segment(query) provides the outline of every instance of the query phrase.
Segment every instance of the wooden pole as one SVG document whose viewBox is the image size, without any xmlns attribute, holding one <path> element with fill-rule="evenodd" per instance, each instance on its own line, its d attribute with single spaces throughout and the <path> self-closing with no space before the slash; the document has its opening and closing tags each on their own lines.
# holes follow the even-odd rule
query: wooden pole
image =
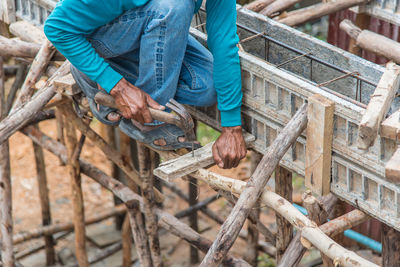
<svg viewBox="0 0 400 267">
<path fill-rule="evenodd" d="M 317 4 L 312 7 L 305 7 L 302 11 L 298 10 L 293 11 L 286 14 L 285 18 L 278 20 L 280 22 L 289 26 L 296 26 L 304 23 L 311 20 L 320 18 L 320 17 L 334 13 L 338 11 L 342 10 L 368 2 L 367 0 L 338 0 L 334 1 L 330 1 L 322 4 Z"/>
<path fill-rule="evenodd" d="M 275 1 L 276 0 L 256 0 L 252 2 L 251 2 L 248 4 L 244 5 L 244 8 L 246 8 L 255 12 L 259 12 L 269 5 Z"/>
<path fill-rule="evenodd" d="M 151 255 L 153 265 L 158 267 L 162 265 L 162 263 L 158 233 L 157 220 L 154 212 L 155 204 L 153 186 L 153 182 L 154 178 L 151 166 L 150 150 L 142 144 L 138 143 L 139 174 L 140 178 L 142 182 L 142 192 L 144 203 L 145 214 L 146 224 L 146 232 L 148 236 Z"/>
<path fill-rule="evenodd" d="M 361 30 L 368 29 L 368 27 L 370 23 L 371 16 L 369 14 L 365 13 L 357 13 L 356 16 L 355 25 L 361 29 Z M 351 53 L 361 57 L 362 55 L 362 50 L 361 48 L 357 46 L 356 41 L 355 39 L 351 38 L 350 37 L 348 51 Z"/>
<path fill-rule="evenodd" d="M 198 203 L 197 199 L 198 195 L 198 188 L 197 179 L 195 179 L 189 176 L 187 176 L 188 181 L 189 203 L 190 208 Z M 194 231 L 198 232 L 198 216 L 197 211 L 195 211 L 190 214 L 189 219 L 189 225 Z M 199 261 L 199 257 L 197 248 L 190 246 L 190 263 L 193 264 L 197 264 Z"/>
<path fill-rule="evenodd" d="M 32 142 L 35 158 L 36 167 L 38 184 L 40 204 L 41 208 L 42 224 L 43 226 L 50 225 L 52 220 L 51 216 L 49 194 L 47 183 L 47 180 L 43 150 L 40 146 Z M 54 247 L 55 243 L 52 234 L 48 235 L 44 235 L 45 246 L 46 256 L 46 263 L 48 266 L 56 264 L 56 256 Z"/>
<path fill-rule="evenodd" d="M 185 240 L 205 253 L 208 250 L 212 243 L 211 241 L 201 236 L 187 225 L 183 223 L 175 217 L 160 209 L 156 208 L 154 210 L 158 218 L 158 225 L 169 231 L 173 234 Z M 144 211 L 142 198 L 127 187 L 115 179 L 109 176 L 96 167 L 81 159 L 79 161 L 82 173 L 90 177 L 112 192 L 115 195 L 125 203 L 131 200 L 138 200 L 140 204 L 140 209 Z M 64 146 L 40 132 L 31 127 L 27 127 L 23 132 L 29 136 L 32 140 L 62 159 L 66 162 L 67 160 L 66 150 Z M 243 260 L 234 258 L 228 254 L 224 259 L 223 263 L 229 266 L 251 266 Z"/>
<path fill-rule="evenodd" d="M 279 263 L 285 251 L 293 237 L 293 228 L 291 224 L 282 216 L 278 214 L 276 214 L 277 231 L 276 240 L 277 255 L 276 256 L 277 263 Z M 275 192 L 292 203 L 292 194 L 293 190 L 292 185 L 292 173 L 284 167 L 278 166 L 275 171 Z"/>
<path fill-rule="evenodd" d="M 266 16 L 271 17 L 272 15 L 289 8 L 297 3 L 301 1 L 302 0 L 277 0 L 270 4 L 260 11 L 260 13 Z"/>
<path fill-rule="evenodd" d="M 141 266 L 153 266 L 151 254 L 148 242 L 147 241 L 147 236 L 144 227 L 144 223 L 141 212 L 140 213 L 139 202 L 136 200 L 132 200 L 126 202 L 127 209 L 130 220 L 133 238 L 134 238 L 136 248 L 138 252 L 139 261 Z"/>
<path fill-rule="evenodd" d="M 9 115 L 0 122 L 0 145 L 4 142 L 13 134 L 25 126 L 27 122 L 35 116 L 39 110 L 41 110 L 55 94 L 55 89 L 50 80 L 45 86 L 36 93 L 32 100 L 27 103 L 22 107 L 16 109 L 14 113 Z M 54 75 L 52 78 L 64 75 L 69 71 L 69 62 L 65 62 Z"/>
<path fill-rule="evenodd" d="M 27 68 L 26 64 L 22 63 L 21 62 L 18 66 L 16 76 L 11 88 L 8 94 L 7 99 L 6 106 L 7 114 L 8 114 L 11 108 L 15 98 L 16 94 L 18 90 L 22 85 L 26 76 Z"/>
<path fill-rule="evenodd" d="M 12 208 L 12 196 L 11 177 L 10 170 L 9 147 L 8 139 L 0 145 L 0 212 L 1 254 L 1 259 L 4 267 L 13 267 L 14 263 L 13 244 L 12 239 L 13 231 Z M 4 119 L 6 115 L 5 104 L 5 89 L 4 85 L 5 81 L 5 77 L 3 69 L 3 58 L 0 56 L 0 120 Z"/>
<path fill-rule="evenodd" d="M 307 104 L 304 104 L 298 111 L 268 148 L 260 163 L 241 194 L 237 203 L 221 228 L 212 246 L 200 265 L 201 267 L 217 266 L 222 260 L 235 241 L 251 209 L 254 205 L 261 194 L 265 185 L 281 159 L 288 149 L 296 140 L 306 127 L 307 121 Z"/>
<path fill-rule="evenodd" d="M 397 231 L 389 226 L 382 224 L 381 238 L 382 246 L 382 266 L 385 267 L 399 267 L 400 265 L 400 232 Z"/>
<path fill-rule="evenodd" d="M 132 235 L 129 216 L 130 215 L 126 216 L 123 222 L 122 229 L 121 234 L 122 232 L 122 251 L 123 255 L 122 264 L 123 267 L 131 267 L 132 265 L 132 257 L 131 253 L 132 247 Z"/>
<path fill-rule="evenodd" d="M 75 152 L 78 148 L 75 129 L 71 121 L 65 116 L 64 124 L 65 128 L 66 145 L 68 157 L 67 166 L 69 172 L 71 183 L 71 192 L 73 207 L 74 220 L 75 242 L 75 248 L 77 260 L 80 267 L 89 266 L 85 242 L 85 230 L 84 213 L 83 198 L 81 184 L 81 178 L 78 158 L 74 158 Z M 69 107 L 66 107 L 61 110 L 64 110 Z"/>
</svg>

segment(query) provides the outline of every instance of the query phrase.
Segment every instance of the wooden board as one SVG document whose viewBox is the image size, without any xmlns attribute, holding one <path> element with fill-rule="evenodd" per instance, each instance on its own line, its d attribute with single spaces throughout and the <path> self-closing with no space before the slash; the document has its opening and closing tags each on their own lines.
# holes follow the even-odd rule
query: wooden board
<svg viewBox="0 0 400 267">
<path fill-rule="evenodd" d="M 380 136 L 386 138 L 394 140 L 400 140 L 400 110 L 394 112 L 391 116 L 382 122 L 380 129 Z"/>
<path fill-rule="evenodd" d="M 182 156 L 175 159 L 170 160 L 160 164 L 158 168 L 154 170 L 154 174 L 160 178 L 164 179 L 168 181 L 191 173 L 197 170 L 208 166 L 214 163 L 214 160 L 212 154 L 212 147 L 215 142 L 211 142 L 201 148 L 194 151 L 194 153 L 190 152 Z M 248 146 L 250 142 L 255 140 L 254 136 L 246 133 L 244 136 L 245 141 Z"/>
<path fill-rule="evenodd" d="M 13 0 L 1 0 L 0 3 L 0 21 L 2 21 L 7 24 L 9 24 L 15 21 L 16 20 L 15 11 L 15 1 Z"/>
<path fill-rule="evenodd" d="M 400 67 L 392 62 L 386 64 L 386 69 L 379 82 L 377 87 L 374 92 L 360 123 L 359 127 L 357 144 L 359 149 L 367 150 L 373 143 L 377 136 L 379 127 L 390 106 L 399 87 L 400 79 Z"/>
<path fill-rule="evenodd" d="M 332 150 L 333 128 L 333 124 L 334 102 L 318 94 L 315 94 L 309 98 L 308 117 L 308 122 L 306 132 L 307 136 L 306 149 L 305 178 L 305 184 L 313 192 L 319 195 L 327 195 L 330 191 L 331 152 Z"/>
<path fill-rule="evenodd" d="M 391 182 L 396 184 L 400 184 L 400 147 L 399 145 L 396 151 L 393 155 L 392 157 L 387 163 L 385 167 L 385 175 L 387 180 Z"/>
</svg>

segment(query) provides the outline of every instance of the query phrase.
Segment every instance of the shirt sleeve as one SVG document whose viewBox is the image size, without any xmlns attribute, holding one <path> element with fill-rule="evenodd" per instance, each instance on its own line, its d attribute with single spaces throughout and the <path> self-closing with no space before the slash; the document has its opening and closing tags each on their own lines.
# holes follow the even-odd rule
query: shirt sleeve
<svg viewBox="0 0 400 267">
<path fill-rule="evenodd" d="M 47 37 L 60 52 L 77 68 L 109 92 L 123 76 L 117 72 L 101 57 L 97 54 L 95 50 L 85 37 L 99 27 L 111 21 L 130 8 L 144 4 L 147 0 L 64 0 L 59 2 L 46 21 L 44 27 L 44 31 Z"/>
<path fill-rule="evenodd" d="M 214 86 L 217 92 L 218 108 L 221 113 L 221 126 L 228 127 L 241 125 L 241 110 L 242 98 L 240 65 L 237 44 L 239 40 L 237 33 L 236 22 L 236 1 L 232 0 L 207 0 L 206 5 L 207 20 L 206 25 L 208 36 L 208 46 L 214 57 L 214 68 L 213 72 Z"/>
</svg>

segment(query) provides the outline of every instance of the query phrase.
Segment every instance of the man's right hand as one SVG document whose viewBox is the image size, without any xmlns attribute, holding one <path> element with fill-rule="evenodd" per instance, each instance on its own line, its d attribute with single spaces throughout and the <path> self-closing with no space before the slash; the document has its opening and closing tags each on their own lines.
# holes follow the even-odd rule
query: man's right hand
<svg viewBox="0 0 400 267">
<path fill-rule="evenodd" d="M 149 110 L 149 107 L 160 110 L 164 110 L 166 108 L 159 104 L 154 100 L 146 93 L 137 87 L 128 82 L 126 79 L 122 78 L 114 87 L 110 92 L 110 93 L 114 98 L 117 106 L 123 117 L 129 119 L 133 119 L 137 121 L 142 124 L 152 122 L 153 120 Z"/>
</svg>

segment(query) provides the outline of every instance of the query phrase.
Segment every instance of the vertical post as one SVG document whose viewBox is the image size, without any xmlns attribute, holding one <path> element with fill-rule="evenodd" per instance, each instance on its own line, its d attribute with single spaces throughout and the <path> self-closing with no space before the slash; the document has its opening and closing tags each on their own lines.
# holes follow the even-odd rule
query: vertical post
<svg viewBox="0 0 400 267">
<path fill-rule="evenodd" d="M 197 204 L 197 196 L 198 188 L 197 190 L 198 183 L 197 185 L 197 180 L 192 177 L 188 176 L 188 181 L 189 181 L 188 185 L 189 197 L 189 206 L 193 206 Z M 198 232 L 198 214 L 196 210 L 194 213 L 193 211 L 189 217 L 189 224 L 192 229 L 197 232 Z M 197 264 L 199 260 L 198 249 L 192 246 L 190 246 L 190 263 L 193 264 Z"/>
<path fill-rule="evenodd" d="M 400 232 L 399 232 L 392 228 L 382 223 L 381 239 L 382 245 L 382 266 L 385 267 L 399 267 L 400 265 Z"/>
<path fill-rule="evenodd" d="M 71 187 L 73 207 L 74 219 L 75 243 L 76 255 L 78 263 L 80 267 L 89 267 L 85 243 L 85 232 L 84 213 L 83 198 L 81 186 L 81 179 L 79 162 L 77 158 L 75 160 L 74 157 L 75 151 L 77 147 L 77 143 L 76 132 L 72 122 L 64 117 L 64 125 L 65 129 L 66 145 L 68 157 L 67 165 L 71 181 Z M 70 108 L 67 105 L 63 105 L 62 110 Z"/>
<path fill-rule="evenodd" d="M 12 194 L 10 170 L 9 149 L 9 143 L 8 140 L 0 145 L 0 210 L 1 256 L 3 266 L 8 267 L 14 267 L 13 242 L 13 232 L 12 209 Z M 5 90 L 4 85 L 5 79 L 2 56 L 0 59 L 0 121 L 6 117 L 5 100 Z"/>
<path fill-rule="evenodd" d="M 63 116 L 61 110 L 57 108 L 55 111 L 56 121 L 57 139 L 57 141 L 64 145 L 65 145 L 64 130 Z M 60 165 L 63 166 L 65 165 L 61 159 L 59 159 Z"/>
<path fill-rule="evenodd" d="M 50 207 L 49 192 L 48 190 L 46 173 L 44 156 L 42 147 L 33 142 L 32 141 L 34 151 L 36 167 L 38 184 L 41 209 L 42 217 L 42 224 L 43 226 L 51 224 L 51 216 Z M 52 234 L 48 235 L 44 235 L 45 246 L 46 256 L 46 260 L 47 266 L 55 265 L 56 261 L 56 257 L 54 247 L 55 243 Z"/>
<path fill-rule="evenodd" d="M 359 27 L 361 30 L 368 29 L 369 23 L 370 25 L 370 20 L 371 16 L 365 13 L 358 13 L 356 16 L 355 25 Z M 356 45 L 356 40 L 352 38 L 350 38 L 348 50 L 349 52 L 358 56 L 362 56 L 362 49 Z"/>
<path fill-rule="evenodd" d="M 142 144 L 138 143 L 139 176 L 142 182 L 142 190 L 146 223 L 146 231 L 148 236 L 153 265 L 157 267 L 162 265 L 162 262 L 160 254 L 160 247 L 158 235 L 158 229 L 156 217 L 154 212 L 155 206 L 155 198 L 153 188 L 153 179 L 154 177 L 151 169 L 152 165 L 150 155 L 150 150 Z"/>
<path fill-rule="evenodd" d="M 123 222 L 122 229 L 122 245 L 123 261 L 122 266 L 125 267 L 131 267 L 132 265 L 132 257 L 131 253 L 132 247 L 132 235 L 128 212 L 127 214 L 126 212 L 125 218 Z"/>
<path fill-rule="evenodd" d="M 258 249 L 258 242 L 259 232 L 254 224 L 252 223 L 248 220 L 248 227 L 247 246 L 247 250 L 244 256 L 244 260 L 248 262 L 250 265 L 255 266 L 257 265 Z M 251 174 L 254 172 L 262 158 L 262 155 L 254 151 L 251 152 L 250 164 L 250 168 Z M 254 213 L 258 219 L 259 217 L 259 209 L 255 209 Z"/>
<path fill-rule="evenodd" d="M 291 224 L 283 216 L 276 214 L 277 232 L 277 238 L 276 242 L 277 254 L 276 258 L 278 263 L 282 257 L 285 251 L 293 237 L 293 229 Z M 275 189 L 276 193 L 280 195 L 284 198 L 291 202 L 292 202 L 292 190 L 293 192 L 292 183 L 292 173 L 284 167 L 278 166 L 275 171 Z"/>
</svg>

